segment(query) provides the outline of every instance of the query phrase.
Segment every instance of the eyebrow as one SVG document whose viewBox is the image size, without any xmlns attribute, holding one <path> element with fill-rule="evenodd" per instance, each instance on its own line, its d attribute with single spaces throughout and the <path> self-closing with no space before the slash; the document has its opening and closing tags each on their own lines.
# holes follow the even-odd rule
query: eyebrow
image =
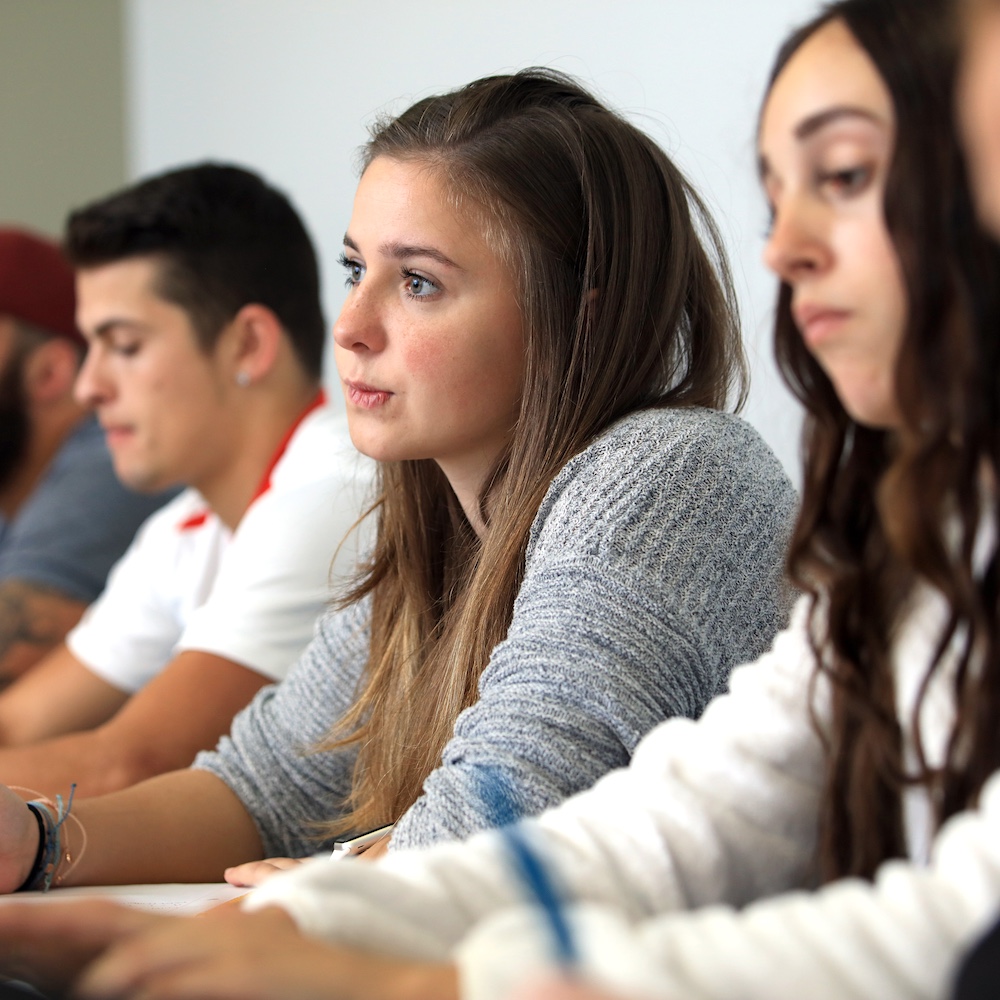
<svg viewBox="0 0 1000 1000">
<path fill-rule="evenodd" d="M 827 126 L 845 118 L 860 118 L 874 125 L 883 126 L 887 124 L 883 118 L 870 110 L 862 107 L 845 105 L 830 108 L 809 117 L 798 124 L 794 131 L 795 137 L 801 141 L 809 138 Z"/>
<path fill-rule="evenodd" d="M 435 247 L 417 244 L 409 244 L 396 241 L 388 241 L 379 245 L 378 250 L 381 255 L 399 260 L 411 257 L 427 257 L 445 266 L 458 270 L 464 270 L 461 266 Z M 350 235 L 345 233 L 343 240 L 343 245 L 360 253 L 360 249 Z"/>
<path fill-rule="evenodd" d="M 793 134 L 797 140 L 804 141 L 812 137 L 823 129 L 844 119 L 859 119 L 880 127 L 885 127 L 887 123 L 884 118 L 863 107 L 847 105 L 829 108 L 808 117 L 795 127 Z M 763 182 L 771 173 L 769 163 L 762 153 L 758 158 L 758 175 Z"/>
<path fill-rule="evenodd" d="M 90 334 L 88 339 L 106 339 L 114 333 L 116 329 L 123 328 L 132 331 L 141 332 L 146 328 L 144 323 L 124 317 L 112 317 L 99 324 Z M 83 331 L 86 338 L 88 331 Z"/>
</svg>

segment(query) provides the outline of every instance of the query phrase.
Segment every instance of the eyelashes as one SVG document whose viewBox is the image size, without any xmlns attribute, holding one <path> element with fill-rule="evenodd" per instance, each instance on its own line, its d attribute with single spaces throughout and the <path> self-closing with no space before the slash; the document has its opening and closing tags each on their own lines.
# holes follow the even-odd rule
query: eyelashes
<svg viewBox="0 0 1000 1000">
<path fill-rule="evenodd" d="M 819 189 L 832 191 L 835 195 L 848 197 L 862 192 L 866 189 L 874 174 L 873 168 L 867 164 L 860 164 L 840 169 L 818 172 L 816 180 Z"/>
<path fill-rule="evenodd" d="M 360 281 L 364 273 L 364 266 L 357 262 L 347 257 L 345 253 L 341 252 L 338 258 L 338 263 L 346 270 L 345 279 L 345 287 L 350 288 L 355 287 Z"/>
<path fill-rule="evenodd" d="M 415 300 L 423 300 L 435 297 L 441 292 L 441 287 L 433 280 L 427 276 L 403 266 L 398 271 L 403 282 L 403 292 L 409 298 Z M 338 262 L 345 271 L 345 286 L 349 289 L 356 287 L 362 280 L 366 271 L 365 265 L 341 252 L 338 258 Z"/>
<path fill-rule="evenodd" d="M 406 295 L 412 299 L 425 299 L 433 296 L 440 291 L 438 285 L 427 277 L 404 267 L 400 271 L 402 277 L 406 283 Z"/>
</svg>

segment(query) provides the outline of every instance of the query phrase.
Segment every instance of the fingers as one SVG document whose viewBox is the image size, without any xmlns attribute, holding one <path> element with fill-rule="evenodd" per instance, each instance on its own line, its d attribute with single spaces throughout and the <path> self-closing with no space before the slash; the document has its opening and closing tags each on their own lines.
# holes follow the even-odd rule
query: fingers
<svg viewBox="0 0 1000 1000">
<path fill-rule="evenodd" d="M 104 901 L 61 903 L 48 900 L 44 902 L 7 902 L 0 906 L 0 972 L 10 977 L 22 979 L 47 989 L 63 989 L 77 977 L 82 969 L 108 946 L 161 918 Z"/>
<path fill-rule="evenodd" d="M 562 977 L 538 980 L 517 990 L 510 1000 L 621 1000 L 612 995 L 580 981 Z"/>
<path fill-rule="evenodd" d="M 279 857 L 260 861 L 249 862 L 226 869 L 224 875 L 226 882 L 238 887 L 254 887 L 261 884 L 269 878 L 278 873 L 298 866 L 303 861 L 296 859 Z"/>
<path fill-rule="evenodd" d="M 280 990 L 272 994 L 267 992 L 261 970 L 284 962 L 286 955 L 279 938 L 281 934 L 298 936 L 290 919 L 284 912 L 270 910 L 252 915 L 234 913 L 218 917 L 209 923 L 186 918 L 176 918 L 153 927 L 147 931 L 122 940 L 100 957 L 79 980 L 75 991 L 82 998 L 114 1000 L 119 997 L 141 997 L 146 1000 L 162 997 L 199 997 L 208 1000 L 213 998 L 274 996 L 276 1000 L 287 1000 Z M 256 970 L 249 978 L 246 970 Z"/>
</svg>

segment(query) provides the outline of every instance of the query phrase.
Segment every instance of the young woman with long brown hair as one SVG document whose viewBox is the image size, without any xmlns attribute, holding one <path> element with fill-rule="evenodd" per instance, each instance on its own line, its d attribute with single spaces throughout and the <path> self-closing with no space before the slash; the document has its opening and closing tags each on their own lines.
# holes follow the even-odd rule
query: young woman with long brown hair
<svg viewBox="0 0 1000 1000">
<path fill-rule="evenodd" d="M 350 292 L 333 332 L 352 439 L 380 463 L 376 551 L 357 587 L 324 620 L 311 647 L 283 684 L 264 692 L 234 723 L 232 735 L 190 769 L 77 804 L 56 838 L 51 806 L 33 814 L 14 795 L 0 796 L 0 886 L 219 879 L 225 866 L 274 854 L 303 857 L 341 837 L 394 821 L 393 849 L 460 837 L 491 824 L 475 789 L 480 766 L 496 767 L 515 790 L 519 812 L 536 813 L 626 761 L 639 738 L 665 716 L 697 716 L 739 660 L 766 647 L 787 612 L 782 560 L 794 496 L 779 466 L 753 430 L 721 409 L 742 384 L 742 356 L 721 249 L 695 194 L 657 144 L 566 77 L 530 70 L 429 99 L 378 125 L 368 145 L 342 257 Z M 56 865 L 46 876 L 46 850 Z"/>
<path fill-rule="evenodd" d="M 1000 894 L 1000 565 L 997 494 L 1000 459 L 1000 250 L 977 228 L 954 129 L 950 98 L 955 58 L 947 0 L 840 0 L 792 37 L 779 56 L 757 130 L 761 177 L 774 217 L 764 257 L 781 280 L 776 338 L 783 370 L 807 410 L 804 499 L 790 554 L 793 574 L 805 591 L 789 628 L 760 660 L 734 672 L 729 693 L 715 700 L 697 722 L 667 721 L 642 742 L 629 766 L 523 826 L 576 906 L 569 915 L 581 972 L 624 996 L 771 1000 L 945 997 L 955 960 L 993 916 Z M 206 936 L 192 921 L 169 921 L 89 908 L 41 917 L 22 938 L 37 946 L 66 927 L 88 954 L 117 943 L 84 981 L 84 996 L 500 997 L 551 961 L 552 939 L 511 875 L 506 838 L 487 832 L 462 844 L 400 854 L 372 866 L 318 862 L 263 885 L 250 905 L 256 911 L 216 922 Z"/>
</svg>

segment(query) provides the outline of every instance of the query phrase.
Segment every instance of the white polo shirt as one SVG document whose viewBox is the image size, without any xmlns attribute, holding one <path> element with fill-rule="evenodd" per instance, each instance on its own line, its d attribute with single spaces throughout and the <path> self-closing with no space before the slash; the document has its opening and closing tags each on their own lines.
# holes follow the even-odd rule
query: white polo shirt
<svg viewBox="0 0 1000 1000">
<path fill-rule="evenodd" d="M 316 619 L 331 599 L 331 586 L 352 577 L 367 540 L 351 527 L 371 499 L 373 463 L 355 450 L 348 434 L 346 418 L 333 412 L 323 400 L 302 418 L 279 449 L 257 495 L 232 533 L 191 488 L 144 522 L 132 545 L 112 570 L 105 591 L 66 638 L 69 649 L 80 662 L 113 686 L 133 694 L 161 671 L 175 655 L 187 649 L 205 651 L 239 663 L 273 680 L 281 680 L 311 639 Z"/>
</svg>

